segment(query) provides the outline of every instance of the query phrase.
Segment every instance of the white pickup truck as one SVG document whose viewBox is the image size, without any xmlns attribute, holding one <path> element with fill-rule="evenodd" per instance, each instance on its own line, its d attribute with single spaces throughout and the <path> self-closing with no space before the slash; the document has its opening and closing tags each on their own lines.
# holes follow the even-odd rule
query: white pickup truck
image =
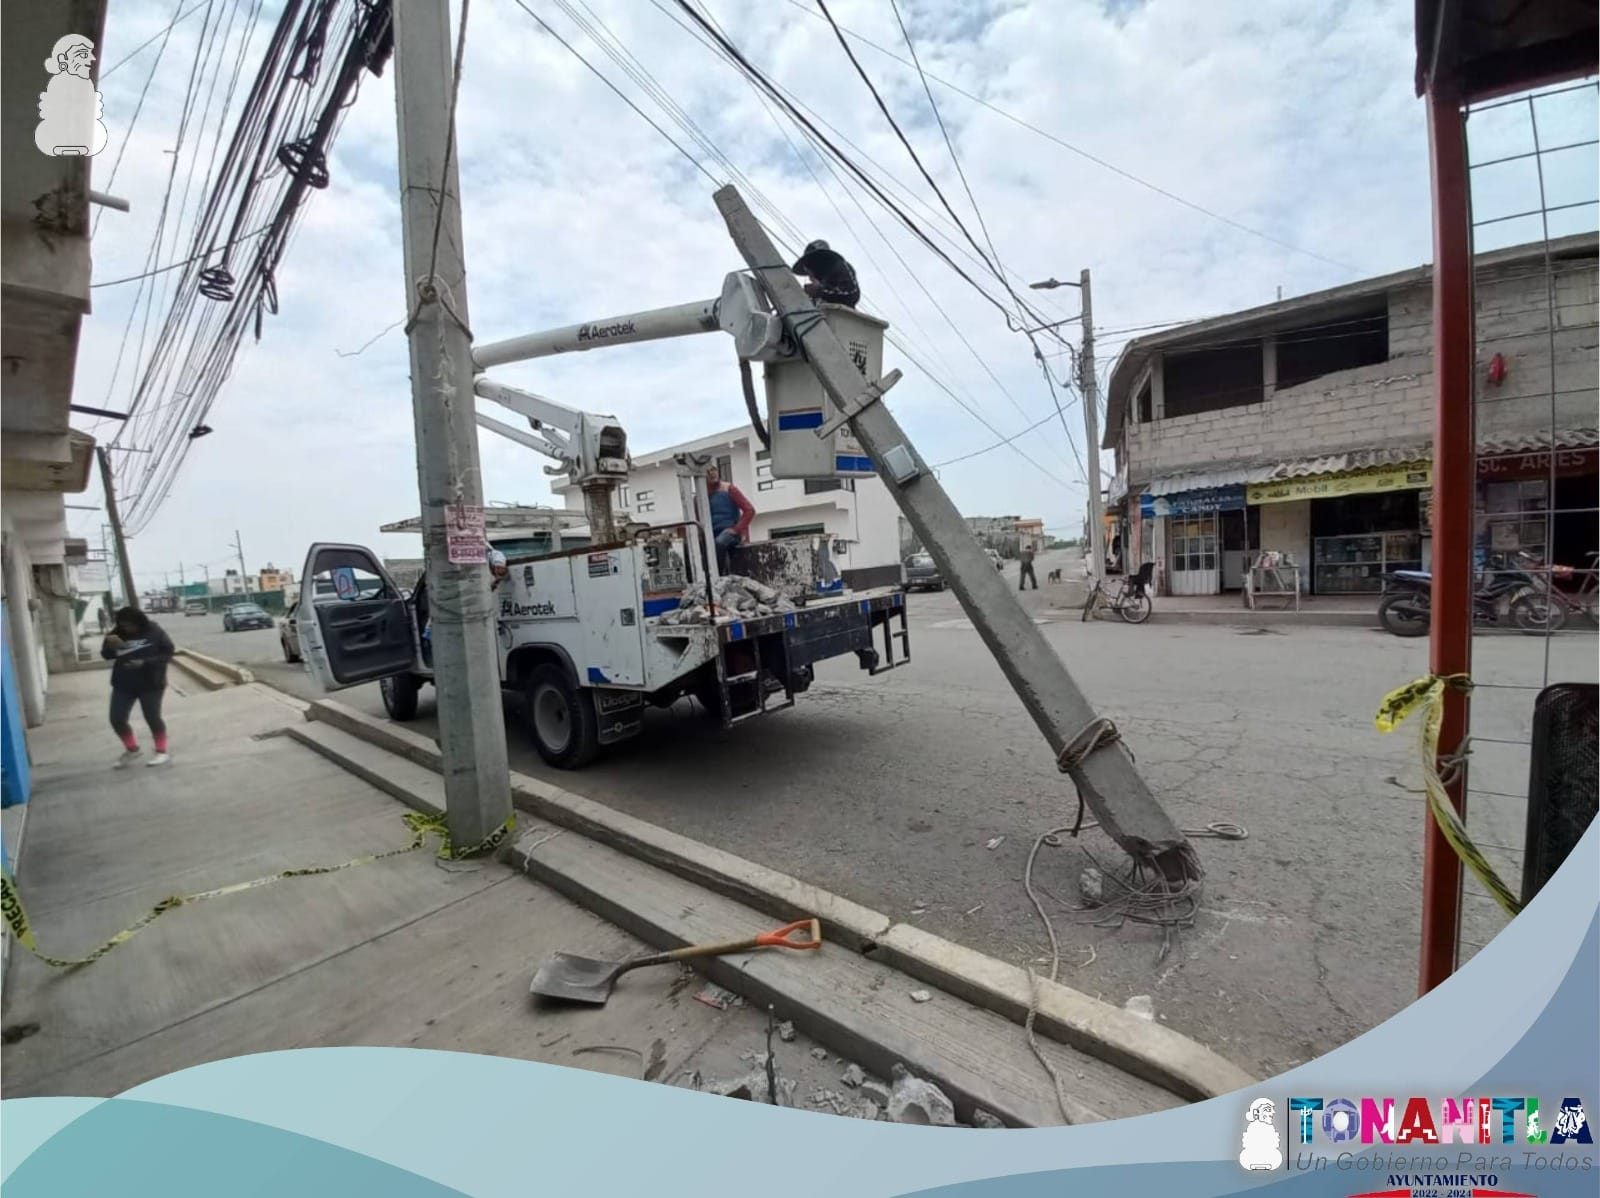
<svg viewBox="0 0 1600 1198">
<path fill-rule="evenodd" d="M 843 591 L 827 558 L 827 543 L 802 539 L 761 543 L 732 550 L 731 572 L 779 592 L 758 604 L 741 592 L 712 607 L 683 600 L 705 595 L 701 530 L 693 522 L 631 530 L 626 540 L 542 554 L 508 555 L 509 574 L 494 588 L 502 685 L 524 696 L 527 729 L 541 756 L 553 766 L 575 770 L 591 761 L 602 746 L 628 739 L 642 731 L 645 703 L 663 707 L 688 694 L 728 726 L 790 706 L 810 685 L 815 662 L 851 653 L 873 675 L 910 660 L 904 595 L 896 588 Z M 305 561 L 303 601 L 296 623 L 303 658 L 310 672 L 327 691 L 378 681 L 389 716 L 402 721 L 415 717 L 420 689 L 432 681 L 426 577 L 404 598 L 375 552 L 358 545 L 313 544 Z"/>
</svg>

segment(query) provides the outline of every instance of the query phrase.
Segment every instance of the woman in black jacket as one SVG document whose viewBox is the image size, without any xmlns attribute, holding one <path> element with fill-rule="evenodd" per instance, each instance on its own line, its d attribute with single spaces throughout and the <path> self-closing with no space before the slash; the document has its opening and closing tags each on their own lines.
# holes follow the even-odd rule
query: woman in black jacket
<svg viewBox="0 0 1600 1198">
<path fill-rule="evenodd" d="M 155 752 L 146 765 L 153 766 L 165 765 L 169 760 L 167 730 L 161 714 L 168 664 L 175 651 L 169 635 L 137 608 L 127 607 L 116 612 L 113 630 L 105 639 L 101 652 L 103 658 L 112 660 L 110 722 L 126 749 L 114 768 L 124 768 L 140 758 L 139 743 L 129 721 L 133 707 L 137 703 L 152 734 Z"/>
</svg>

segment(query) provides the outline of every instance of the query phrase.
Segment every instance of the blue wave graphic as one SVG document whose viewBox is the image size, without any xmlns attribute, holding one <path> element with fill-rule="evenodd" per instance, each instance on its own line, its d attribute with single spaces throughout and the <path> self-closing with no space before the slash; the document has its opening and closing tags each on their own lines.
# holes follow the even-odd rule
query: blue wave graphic
<svg viewBox="0 0 1600 1198">
<path fill-rule="evenodd" d="M 344 1198 L 365 1193 L 389 1198 L 462 1198 L 459 1191 L 362 1154 L 271 1126 L 208 1112 L 123 1099 L 105 1100 L 64 1127 L 17 1166 L 5 1182 L 6 1198 L 59 1198 L 66 1194 L 148 1196 L 155 1198 L 215 1198 L 223 1193 L 236 1198 Z"/>
<path fill-rule="evenodd" d="M 1534 1094 L 1550 1102 L 1571 1093 L 1600 1105 L 1600 1034 L 1593 1017 L 1600 991 L 1600 910 L 1593 884 L 1600 829 L 1595 826 L 1545 892 L 1455 978 L 1379 1027 L 1325 1057 L 1241 1093 L 1167 1112 L 1101 1124 L 1024 1131 L 969 1133 L 871 1123 L 725 1100 L 670 1087 L 520 1060 L 408 1049 L 320 1049 L 264 1054 L 202 1065 L 137 1087 L 116 1101 L 25 1099 L 4 1102 L 7 1162 L 26 1156 L 6 1180 L 7 1198 L 76 1193 L 198 1195 L 362 1194 L 525 1198 L 531 1191 L 702 1195 L 732 1186 L 770 1198 L 824 1194 L 885 1196 L 1133 1198 L 1146 1193 L 1200 1198 L 1267 1191 L 1309 1198 L 1387 1189 L 1387 1174 L 1366 1169 L 1246 1174 L 1234 1160 L 1249 1098 L 1301 1094 Z M 1517 1169 L 1500 1175 L 1499 1187 L 1551 1198 L 1593 1193 L 1598 1170 L 1568 1174 Z"/>
</svg>

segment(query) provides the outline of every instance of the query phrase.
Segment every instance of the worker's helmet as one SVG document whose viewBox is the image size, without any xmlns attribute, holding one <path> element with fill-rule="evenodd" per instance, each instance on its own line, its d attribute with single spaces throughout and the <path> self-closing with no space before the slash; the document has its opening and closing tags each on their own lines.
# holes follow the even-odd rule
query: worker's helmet
<svg viewBox="0 0 1600 1198">
<path fill-rule="evenodd" d="M 820 240 L 813 241 L 806 246 L 805 252 L 808 254 L 819 251 L 826 251 L 830 249 L 828 243 L 824 240 Z"/>
</svg>

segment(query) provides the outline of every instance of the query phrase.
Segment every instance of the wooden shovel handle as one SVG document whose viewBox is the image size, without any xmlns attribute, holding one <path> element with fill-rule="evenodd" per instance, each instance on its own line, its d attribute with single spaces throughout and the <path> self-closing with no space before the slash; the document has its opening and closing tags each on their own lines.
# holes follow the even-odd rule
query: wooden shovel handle
<svg viewBox="0 0 1600 1198">
<path fill-rule="evenodd" d="M 703 957 L 725 955 L 764 947 L 809 950 L 820 949 L 822 942 L 820 922 L 813 918 L 794 922 L 776 930 L 751 937 L 707 944 L 691 945 L 627 962 L 628 970 L 642 966 Z M 799 940 L 793 938 L 795 934 L 803 931 L 809 933 L 809 939 Z"/>
</svg>

